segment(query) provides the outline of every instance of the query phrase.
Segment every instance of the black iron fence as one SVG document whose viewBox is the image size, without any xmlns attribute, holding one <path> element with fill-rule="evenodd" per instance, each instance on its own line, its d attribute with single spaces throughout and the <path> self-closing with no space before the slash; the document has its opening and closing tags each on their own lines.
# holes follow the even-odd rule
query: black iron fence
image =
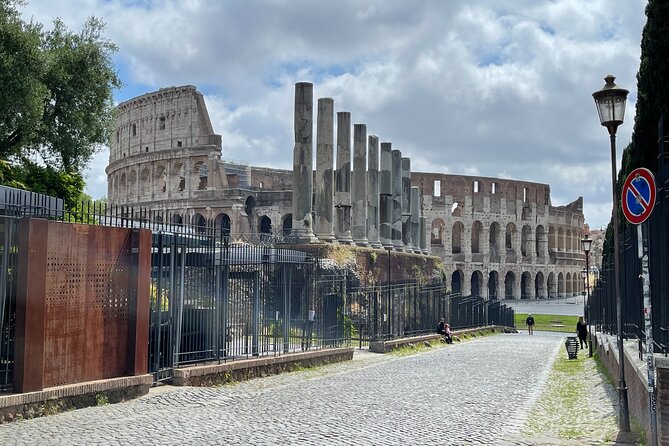
<svg viewBox="0 0 669 446">
<path fill-rule="evenodd" d="M 16 240 L 18 218 L 27 216 L 78 223 L 150 229 L 152 233 L 151 276 L 150 293 L 149 370 L 158 381 L 171 379 L 174 368 L 190 364 L 212 361 L 232 361 L 251 357 L 280 355 L 312 349 L 365 344 L 373 340 L 394 338 L 434 332 L 440 317 L 449 320 L 453 328 L 493 324 L 513 326 L 513 310 L 495 301 L 447 294 L 442 282 L 424 283 L 408 282 L 361 286 L 354 274 L 333 265 L 331 261 L 315 258 L 278 239 L 259 236 L 232 237 L 228 228 L 185 225 L 169 214 L 125 207 L 82 202 L 72 209 L 64 209 L 62 202 L 14 190 L 0 191 L 0 289 L 0 391 L 11 389 L 13 363 L 14 317 L 16 302 L 16 292 L 13 280 L 17 257 Z"/>
<path fill-rule="evenodd" d="M 669 251 L 669 161 L 669 137 L 661 136 L 659 143 L 659 167 L 655 175 L 657 186 L 656 205 L 648 220 L 644 223 L 648 239 L 649 255 L 650 286 L 652 310 L 653 339 L 655 344 L 655 349 L 666 353 L 669 349 L 669 275 L 667 259 Z M 623 337 L 636 338 L 645 343 L 643 293 L 641 277 L 641 264 L 638 255 L 638 239 L 636 226 L 631 226 L 620 234 L 620 281 Z M 591 298 L 587 307 L 590 322 L 599 326 L 606 332 L 617 333 L 617 325 L 615 291 L 614 257 L 612 251 L 602 268 L 597 282 L 591 294 Z M 660 124 L 660 136 L 664 133 Z"/>
</svg>

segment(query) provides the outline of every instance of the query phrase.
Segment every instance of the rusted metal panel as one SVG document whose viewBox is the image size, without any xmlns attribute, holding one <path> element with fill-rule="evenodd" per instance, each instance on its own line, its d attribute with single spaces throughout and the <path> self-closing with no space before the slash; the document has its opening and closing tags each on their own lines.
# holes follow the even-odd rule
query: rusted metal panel
<svg viewBox="0 0 669 446">
<path fill-rule="evenodd" d="M 133 263 L 132 240 L 130 229 L 53 222 L 49 222 L 47 250 L 46 291 L 46 312 L 44 382 L 45 387 L 125 375 L 127 371 L 129 320 L 129 309 L 136 298 L 130 293 L 137 279 L 131 268 Z M 148 314 L 143 323 L 148 326 Z"/>
<path fill-rule="evenodd" d="M 148 373 L 148 357 L 150 302 L 151 251 L 152 235 L 149 230 L 133 230 L 132 239 L 132 247 L 135 254 L 133 261 L 134 272 L 131 284 L 133 288 L 131 295 L 132 299 L 129 308 L 127 374 L 138 375 Z"/>
<path fill-rule="evenodd" d="M 14 390 L 18 393 L 42 390 L 43 386 L 44 344 L 45 322 L 45 290 L 47 286 L 45 281 L 47 264 L 45 253 L 47 244 L 47 220 L 25 218 L 20 220 L 18 238 L 17 292 L 16 313 L 16 326 L 14 380 Z"/>
</svg>

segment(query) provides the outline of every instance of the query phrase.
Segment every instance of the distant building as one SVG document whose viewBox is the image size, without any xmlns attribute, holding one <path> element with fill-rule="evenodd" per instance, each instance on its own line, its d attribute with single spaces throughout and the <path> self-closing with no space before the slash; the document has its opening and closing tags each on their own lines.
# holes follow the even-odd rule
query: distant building
<svg viewBox="0 0 669 446">
<path fill-rule="evenodd" d="M 203 96 L 192 85 L 162 89 L 124 102 L 118 106 L 108 165 L 108 202 L 114 205 L 142 206 L 151 209 L 158 220 L 167 219 L 174 223 L 188 223 L 198 227 L 218 227 L 229 231 L 234 239 L 259 239 L 290 234 L 292 222 L 292 171 L 251 166 L 240 162 L 228 162 L 223 159 L 221 136 L 214 133 Z M 552 298 L 579 294 L 583 287 L 580 273 L 585 264 L 580 245 L 584 224 L 582 197 L 565 206 L 552 206 L 550 198 L 550 186 L 543 184 L 483 177 L 411 172 L 411 185 L 422 189 L 422 215 L 427 218 L 426 235 L 429 253 L 443 258 L 447 272 L 446 285 L 455 292 L 478 295 L 491 299 Z"/>
</svg>

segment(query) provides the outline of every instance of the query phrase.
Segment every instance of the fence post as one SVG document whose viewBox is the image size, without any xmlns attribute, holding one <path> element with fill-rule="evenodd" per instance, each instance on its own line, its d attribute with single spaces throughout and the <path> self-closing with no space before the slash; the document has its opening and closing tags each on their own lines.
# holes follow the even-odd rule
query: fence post
<svg viewBox="0 0 669 446">
<path fill-rule="evenodd" d="M 148 359 L 147 350 L 149 331 L 150 274 L 151 266 L 151 231 L 146 229 L 133 229 L 131 233 L 132 265 L 130 280 L 130 296 L 133 301 L 129 303 L 128 326 L 127 373 L 134 375 L 146 374 L 148 370 Z M 159 300 L 157 295 L 157 304 L 163 304 Z"/>
<path fill-rule="evenodd" d="M 44 357 L 46 302 L 47 243 L 48 239 L 48 221 L 40 219 L 20 218 L 18 229 L 18 248 L 15 346 L 14 381 L 14 390 L 18 393 L 22 393 L 42 390 L 44 381 L 43 369 L 44 365 Z"/>
</svg>

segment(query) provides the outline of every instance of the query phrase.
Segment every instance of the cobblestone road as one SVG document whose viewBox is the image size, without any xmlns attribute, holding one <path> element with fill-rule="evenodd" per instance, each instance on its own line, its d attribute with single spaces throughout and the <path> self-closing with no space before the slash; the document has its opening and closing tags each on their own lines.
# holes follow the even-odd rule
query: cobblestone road
<svg viewBox="0 0 669 446">
<path fill-rule="evenodd" d="M 495 444 L 520 432 L 529 410 L 545 385 L 552 362 L 564 337 L 539 333 L 534 336 L 507 334 L 486 337 L 405 357 L 361 353 L 351 362 L 215 388 L 157 388 L 145 397 L 125 403 L 89 408 L 37 419 L 0 425 L 0 444 L 107 444 L 136 445 L 140 444 L 319 445 L 402 445 Z"/>
</svg>

